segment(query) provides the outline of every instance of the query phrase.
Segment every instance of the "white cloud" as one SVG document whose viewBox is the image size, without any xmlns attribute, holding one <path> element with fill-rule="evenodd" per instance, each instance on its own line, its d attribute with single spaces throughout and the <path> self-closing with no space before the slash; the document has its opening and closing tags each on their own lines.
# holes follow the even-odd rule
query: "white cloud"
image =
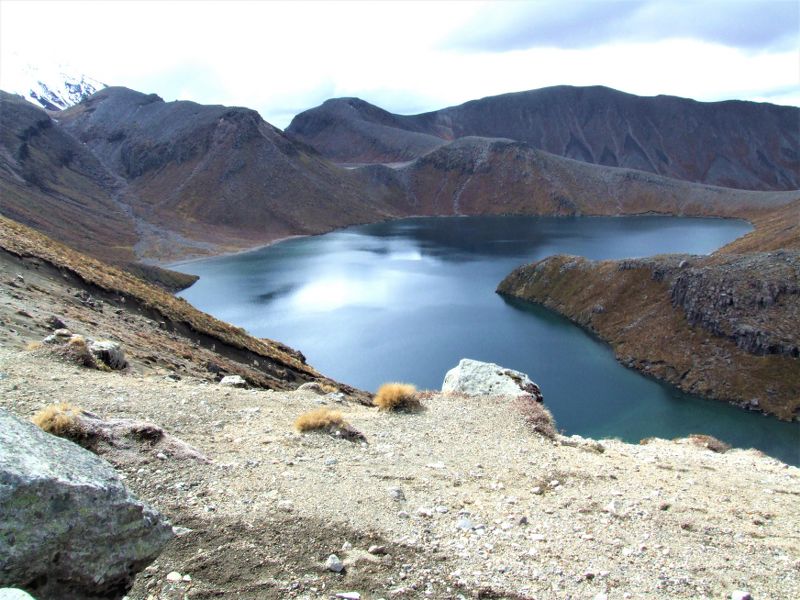
<svg viewBox="0 0 800 600">
<path fill-rule="evenodd" d="M 15 52 L 29 62 L 43 64 L 64 63 L 109 84 L 157 93 L 167 100 L 182 99 L 253 107 L 276 126 L 285 127 L 294 114 L 334 96 L 358 96 L 395 112 L 420 112 L 495 94 L 560 84 L 584 85 L 601 84 L 637 94 L 673 94 L 707 100 L 731 98 L 796 100 L 800 62 L 796 50 L 757 52 L 689 39 L 603 44 L 590 49 L 536 48 L 499 52 L 446 49 L 443 42 L 484 11 L 509 9 L 500 3 L 322 2 L 21 2 L 2 0 L 0 7 L 0 87 L 5 86 Z"/>
</svg>

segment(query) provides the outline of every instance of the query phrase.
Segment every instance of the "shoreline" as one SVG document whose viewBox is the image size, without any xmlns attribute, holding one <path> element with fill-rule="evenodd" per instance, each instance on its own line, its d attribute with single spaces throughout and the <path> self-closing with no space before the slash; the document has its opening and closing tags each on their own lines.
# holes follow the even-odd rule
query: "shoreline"
<svg viewBox="0 0 800 600">
<path fill-rule="evenodd" d="M 472 215 L 459 214 L 455 215 L 408 215 L 395 218 L 353 224 L 335 228 L 320 233 L 294 234 L 276 238 L 268 242 L 245 248 L 189 258 L 171 262 L 154 261 L 146 263 L 162 268 L 180 271 L 179 266 L 209 260 L 239 255 L 257 251 L 291 239 L 320 236 L 358 226 L 371 225 L 393 221 L 413 219 L 488 217 L 522 217 L 567 219 L 568 218 L 623 218 L 642 217 L 681 218 L 743 221 L 754 229 L 735 239 L 731 243 L 756 230 L 756 224 L 749 218 L 742 216 L 694 215 L 651 212 L 636 213 L 608 215 L 598 214 L 561 215 L 519 214 L 494 214 Z M 719 246 L 712 254 L 725 246 Z"/>
<path fill-rule="evenodd" d="M 196 256 L 192 258 L 182 259 L 178 261 L 165 263 L 166 262 L 157 261 L 152 264 L 165 269 L 178 270 L 177 267 L 184 265 L 202 261 L 234 256 L 260 250 L 282 242 L 297 238 L 309 237 L 316 234 L 295 234 L 287 236 L 280 237 L 268 242 L 245 248 L 202 256 Z"/>
</svg>

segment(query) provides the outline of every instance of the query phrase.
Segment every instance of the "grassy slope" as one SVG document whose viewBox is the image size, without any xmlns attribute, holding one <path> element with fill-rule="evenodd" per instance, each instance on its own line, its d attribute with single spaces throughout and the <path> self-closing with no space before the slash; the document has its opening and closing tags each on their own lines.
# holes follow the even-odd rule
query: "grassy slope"
<svg viewBox="0 0 800 600">
<path fill-rule="evenodd" d="M 126 297 L 129 304 L 139 304 L 173 330 L 181 331 L 204 346 L 215 348 L 219 352 L 236 353 L 242 358 L 260 362 L 263 378 L 255 377 L 253 383 L 269 387 L 290 388 L 309 380 L 328 382 L 344 392 L 360 396 L 357 390 L 328 380 L 307 364 L 300 353 L 278 342 L 248 335 L 244 330 L 232 326 L 196 309 L 183 300 L 122 270 L 82 254 L 25 226 L 0 216 L 0 248 L 15 256 L 35 258 L 76 277 L 87 285 L 104 293 Z M 283 381 L 274 379 L 276 374 L 284 374 Z"/>
<path fill-rule="evenodd" d="M 608 341 L 620 361 L 647 374 L 669 382 L 688 392 L 741 404 L 757 399 L 762 410 L 788 420 L 800 411 L 800 359 L 775 354 L 755 355 L 739 347 L 728 337 L 715 334 L 698 325 L 692 326 L 682 308 L 672 305 L 669 282 L 681 270 L 680 261 L 688 258 L 693 269 L 707 268 L 728 286 L 757 287 L 763 277 L 762 272 L 732 274 L 731 265 L 755 257 L 754 251 L 773 251 L 779 248 L 796 249 L 800 248 L 800 200 L 755 220 L 756 230 L 730 244 L 709 257 L 664 256 L 634 261 L 590 261 L 582 258 L 558 256 L 516 269 L 499 285 L 498 292 L 542 304 L 568 317 Z M 800 294 L 784 293 L 776 304 L 762 308 L 751 308 L 751 313 L 770 310 L 767 320 L 755 314 L 746 315 L 773 331 L 795 331 Z M 771 265 L 782 259 L 774 253 L 757 256 Z"/>
</svg>

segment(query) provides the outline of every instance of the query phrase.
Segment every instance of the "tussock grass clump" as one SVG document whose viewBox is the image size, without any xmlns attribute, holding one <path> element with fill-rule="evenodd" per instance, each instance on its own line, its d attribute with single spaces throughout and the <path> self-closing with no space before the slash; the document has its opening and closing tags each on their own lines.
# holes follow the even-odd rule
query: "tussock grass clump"
<svg viewBox="0 0 800 600">
<path fill-rule="evenodd" d="M 297 431 L 302 432 L 325 429 L 329 429 L 332 427 L 340 427 L 346 424 L 341 412 L 339 411 L 326 408 L 319 408 L 303 414 L 298 417 L 294 422 L 294 426 Z"/>
<path fill-rule="evenodd" d="M 386 383 L 380 387 L 373 400 L 373 404 L 382 410 L 415 410 L 420 408 L 421 404 L 417 396 L 417 391 L 415 386 L 411 384 L 399 383 Z"/>
<path fill-rule="evenodd" d="M 31 418 L 32 422 L 46 432 L 61 437 L 74 441 L 80 440 L 85 437 L 87 433 L 80 421 L 81 409 L 69 403 L 50 404 Z"/>
<path fill-rule="evenodd" d="M 731 449 L 731 445 L 728 444 L 712 436 L 704 434 L 692 434 L 687 437 L 695 445 L 706 448 L 717 453 L 724 453 Z"/>
<path fill-rule="evenodd" d="M 353 441 L 361 441 L 366 442 L 366 437 L 359 431 L 346 422 L 341 412 L 322 407 L 300 415 L 295 421 L 294 426 L 298 432 L 319 431 L 326 432 L 335 437 L 346 439 Z"/>
<path fill-rule="evenodd" d="M 523 395 L 518 397 L 515 402 L 515 407 L 521 414 L 526 423 L 537 433 L 549 439 L 554 440 L 558 437 L 555 420 L 550 412 L 542 403 L 527 395 Z"/>
<path fill-rule="evenodd" d="M 89 368 L 96 369 L 100 368 L 97 361 L 89 348 L 89 344 L 83 336 L 79 335 L 73 335 L 65 344 L 54 346 L 52 352 L 56 355 L 67 361 Z"/>
</svg>

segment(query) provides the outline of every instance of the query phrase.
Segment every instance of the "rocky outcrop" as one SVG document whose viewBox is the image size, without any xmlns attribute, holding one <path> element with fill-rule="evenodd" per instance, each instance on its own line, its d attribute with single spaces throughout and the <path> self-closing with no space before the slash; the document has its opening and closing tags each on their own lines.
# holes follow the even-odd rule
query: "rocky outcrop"
<svg viewBox="0 0 800 600">
<path fill-rule="evenodd" d="M 723 400 L 751 409 L 759 409 L 786 419 L 793 419 L 800 410 L 800 365 L 798 361 L 800 302 L 798 288 L 800 252 L 787 250 L 768 253 L 722 254 L 707 256 L 665 255 L 651 258 L 619 261 L 594 261 L 572 256 L 555 256 L 516 269 L 499 284 L 499 293 L 542 304 L 566 316 L 609 342 L 620 362 L 653 377 L 669 382 L 690 393 Z"/>
<path fill-rule="evenodd" d="M 741 348 L 751 353 L 760 355 L 775 354 L 798 358 L 800 352 L 800 252 L 783 250 L 772 253 L 759 253 L 720 257 L 711 264 L 702 260 L 694 266 L 689 261 L 677 272 L 671 274 L 670 296 L 674 305 L 682 308 L 690 325 L 697 325 L 714 334 L 730 338 Z"/>
<path fill-rule="evenodd" d="M 72 443 L 44 432 L 0 409 L 0 504 L 3 508 L 3 517 L 0 521 L 0 585 L 16 586 L 29 591 L 41 600 L 67 598 L 80 599 L 121 598 L 132 585 L 134 575 L 155 559 L 173 535 L 171 526 L 159 513 L 131 496 L 114 470 L 107 463 Z"/>
<path fill-rule="evenodd" d="M 461 393 L 471 396 L 508 396 L 512 397 L 529 396 L 539 402 L 543 400 L 540 388 L 526 374 L 494 364 L 470 359 L 462 359 L 457 366 L 446 373 L 442 387 L 442 392 L 452 392 Z"/>
</svg>

